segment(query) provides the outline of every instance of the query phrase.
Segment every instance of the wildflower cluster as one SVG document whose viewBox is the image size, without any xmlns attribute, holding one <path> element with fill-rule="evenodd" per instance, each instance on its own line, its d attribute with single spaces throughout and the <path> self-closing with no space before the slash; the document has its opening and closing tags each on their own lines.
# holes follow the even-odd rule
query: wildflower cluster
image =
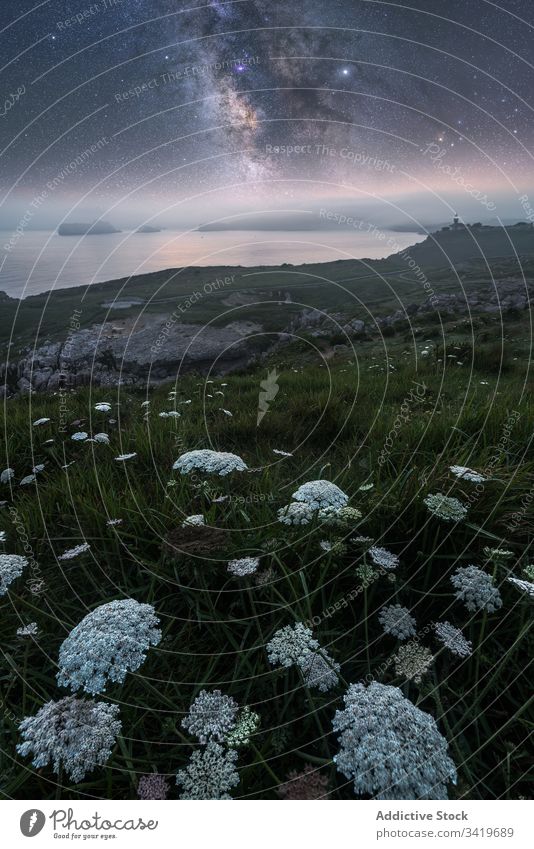
<svg viewBox="0 0 534 849">
<path fill-rule="evenodd" d="M 272 665 L 280 665 L 287 668 L 295 665 L 300 669 L 306 686 L 317 688 L 324 693 L 338 684 L 340 665 L 333 660 L 312 635 L 312 631 L 302 623 L 297 623 L 293 626 L 286 626 L 276 632 L 266 647 L 269 660 Z"/>
<path fill-rule="evenodd" d="M 429 494 L 424 500 L 424 502 L 430 512 L 436 517 L 444 521 L 454 522 L 458 522 L 462 520 L 466 517 L 468 510 L 466 506 L 458 499 L 454 497 L 449 497 L 439 493 L 437 494 Z"/>
<path fill-rule="evenodd" d="M 381 547 L 372 546 L 368 552 L 374 564 L 388 570 L 395 569 L 399 564 L 399 557 L 396 555 Z"/>
<path fill-rule="evenodd" d="M 228 563 L 228 571 L 236 577 L 245 577 L 256 572 L 259 566 L 260 559 L 256 557 L 247 557 L 239 559 L 234 559 Z"/>
<path fill-rule="evenodd" d="M 187 474 L 196 469 L 204 472 L 208 474 L 216 474 L 220 476 L 225 476 L 235 471 L 241 472 L 247 470 L 247 466 L 240 456 L 230 453 L 204 449 L 202 450 L 196 450 L 184 453 L 176 460 L 173 466 L 173 470 L 178 470 L 182 474 Z"/>
<path fill-rule="evenodd" d="M 70 687 L 74 692 L 81 688 L 92 694 L 103 693 L 109 681 L 122 683 L 128 671 L 136 671 L 145 660 L 146 652 L 151 645 L 157 645 L 161 639 L 161 631 L 156 627 L 159 622 L 151 605 L 139 603 L 131 598 L 112 602 L 102 605 L 86 616 L 72 631 L 60 648 L 57 679 L 60 686 Z"/>
<path fill-rule="evenodd" d="M 292 495 L 293 500 L 306 503 L 314 511 L 331 507 L 339 509 L 345 506 L 348 502 L 348 496 L 336 485 L 326 480 L 316 480 L 301 485 Z"/>
<path fill-rule="evenodd" d="M 465 638 L 461 630 L 455 627 L 450 622 L 439 622 L 434 625 L 436 636 L 445 647 L 454 654 L 462 658 L 470 656 L 472 652 L 472 643 Z"/>
<path fill-rule="evenodd" d="M 229 732 L 234 728 L 239 706 L 231 696 L 224 695 L 217 689 L 209 693 L 205 690 L 201 691 L 190 707 L 189 713 L 182 721 L 182 727 L 198 739 L 200 743 L 205 744 L 212 740 L 224 742 Z"/>
<path fill-rule="evenodd" d="M 260 716 L 254 712 L 247 706 L 245 706 L 238 717 L 234 727 L 226 736 L 226 744 L 231 748 L 238 748 L 249 744 L 251 737 L 257 732 L 260 722 Z"/>
<path fill-rule="evenodd" d="M 32 765 L 38 769 L 51 764 L 54 772 L 58 774 L 61 768 L 65 770 L 73 782 L 78 783 L 97 766 L 106 764 L 121 728 L 121 723 L 118 718 L 119 706 L 69 696 L 57 702 L 51 701 L 44 705 L 34 717 L 27 717 L 20 723 L 19 728 L 23 742 L 17 745 L 17 750 L 22 756 L 33 755 Z"/>
<path fill-rule="evenodd" d="M 423 677 L 430 667 L 434 659 L 430 650 L 416 642 L 412 642 L 402 646 L 400 646 L 394 658 L 396 676 L 412 679 L 417 683 L 421 683 Z"/>
<path fill-rule="evenodd" d="M 487 479 L 485 476 L 467 467 L 457 465 L 449 466 L 451 472 L 458 478 L 472 482 L 477 483 L 481 483 L 486 481 Z"/>
<path fill-rule="evenodd" d="M 502 601 L 498 589 L 494 586 L 491 576 L 475 566 L 471 565 L 464 568 L 458 568 L 451 578 L 452 585 L 457 589 L 456 598 L 463 601 L 468 611 L 473 612 L 484 610 L 488 612 L 494 612 L 502 606 Z"/>
<path fill-rule="evenodd" d="M 389 634 L 401 640 L 405 639 L 416 634 L 415 620 L 411 615 L 408 609 L 398 604 L 383 607 L 378 617 L 385 633 Z"/>
<path fill-rule="evenodd" d="M 434 719 L 413 705 L 398 688 L 374 682 L 367 687 L 362 684 L 351 684 L 344 698 L 346 709 L 336 712 L 333 722 L 333 730 L 339 733 L 339 752 L 334 758 L 338 770 L 347 778 L 353 780 L 355 794 L 368 794 L 378 799 L 447 799 L 447 782 L 456 782 L 456 768 L 447 753 L 447 741 L 439 732 Z"/>
<path fill-rule="evenodd" d="M 24 569 L 28 564 L 28 560 L 22 556 L 14 554 L 0 554 L 0 597 L 6 594 L 11 583 L 19 577 L 20 577 Z"/>
<path fill-rule="evenodd" d="M 204 748 L 194 751 L 186 768 L 177 772 L 176 783 L 183 789 L 179 799 L 186 800 L 230 800 L 229 791 L 239 784 L 239 775 L 235 767 L 238 755 L 236 749 L 225 749 L 216 742 L 209 742 Z"/>
</svg>

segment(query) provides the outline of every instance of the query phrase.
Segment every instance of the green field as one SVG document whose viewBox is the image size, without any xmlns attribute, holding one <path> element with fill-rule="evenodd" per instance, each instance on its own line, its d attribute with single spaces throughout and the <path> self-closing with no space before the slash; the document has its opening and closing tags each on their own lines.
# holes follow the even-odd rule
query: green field
<svg viewBox="0 0 534 849">
<path fill-rule="evenodd" d="M 458 783 L 448 785 L 449 799 L 530 798 L 528 741 L 532 728 L 532 599 L 506 579 L 534 580 L 529 548 L 534 530 L 533 382 L 530 373 L 529 321 L 484 318 L 473 350 L 471 329 L 451 320 L 443 337 L 430 325 L 414 336 L 362 342 L 354 353 L 318 360 L 303 343 L 287 348 L 257 369 L 223 378 L 181 377 L 174 386 L 141 392 L 96 388 L 62 396 L 34 396 L 5 403 L 2 420 L 3 466 L 15 469 L 15 478 L 1 487 L 0 529 L 7 535 L 2 550 L 32 557 L 32 569 L 12 583 L 2 600 L 2 669 L 0 675 L 2 714 L 2 794 L 17 798 L 135 798 L 139 777 L 154 772 L 168 777 L 171 799 L 180 795 L 174 777 L 199 745 L 180 724 L 199 691 L 218 688 L 260 715 L 260 726 L 238 753 L 239 782 L 233 798 L 276 798 L 289 773 L 310 764 L 324 780 L 326 799 L 355 799 L 351 783 L 336 768 L 332 718 L 349 683 L 372 681 L 398 686 L 412 702 L 435 719 L 458 771 Z M 76 783 L 17 754 L 19 721 L 70 692 L 55 684 L 59 647 L 73 627 L 96 606 L 123 597 L 154 605 L 164 634 L 140 668 L 96 698 L 120 706 L 122 730 L 109 760 Z M 272 667 L 264 647 L 280 627 L 312 620 L 315 637 L 341 667 L 339 684 L 325 693 L 306 687 L 297 668 Z M 279 523 L 277 513 L 301 483 L 318 479 L 334 480 L 363 518 L 337 529 L 318 522 L 295 528 Z M 397 603 L 408 608 L 434 661 L 418 683 L 396 671 L 393 659 L 401 643 L 383 632 L 377 615 L 384 606 Z M 472 564 L 490 574 L 504 601 L 497 612 L 468 612 L 449 580 L 457 568 Z M 199 448 L 236 452 L 250 469 L 224 477 L 180 475 L 171 468 L 180 453 Z M 208 525 L 225 531 L 210 553 L 187 543 L 181 524 L 190 514 L 203 514 Z M 432 516 L 422 500 L 431 492 L 458 497 L 469 509 L 464 521 L 449 523 Z M 452 655 L 435 638 L 432 623 L 449 620 L 472 642 L 473 652 L 465 660 Z M 229 575 L 227 561 L 248 556 L 259 557 L 264 582 Z M 370 540 L 400 557 L 397 568 L 382 575 L 369 559 Z M 278 391 L 257 427 L 259 385 L 275 367 Z M 449 472 L 453 463 L 479 471 L 487 479 L 480 487 Z M 72 441 L 75 431 L 109 433 L 110 445 Z M 91 548 L 70 561 L 57 560 L 63 552 L 86 541 Z M 45 464 L 35 483 L 21 487 L 18 482 L 38 464 Z M 17 637 L 16 630 L 33 621 L 39 626 L 36 637 Z M 113 404 L 109 414 L 93 409 L 102 400 Z M 158 412 L 177 410 L 181 417 L 161 418 Z M 124 463 L 113 459 L 128 452 L 137 455 Z M 510 551 L 503 560 L 488 549 Z M 147 419 L 142 402 L 151 401 Z M 32 426 L 42 416 L 52 421 Z"/>
</svg>

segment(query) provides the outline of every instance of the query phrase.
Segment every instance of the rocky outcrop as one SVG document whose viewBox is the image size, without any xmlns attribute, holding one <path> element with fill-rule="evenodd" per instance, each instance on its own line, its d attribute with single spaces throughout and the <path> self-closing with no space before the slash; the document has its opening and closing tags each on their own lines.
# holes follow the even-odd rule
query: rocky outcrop
<svg viewBox="0 0 534 849">
<path fill-rule="evenodd" d="M 142 384 L 149 380 L 153 383 L 162 382 L 181 373 L 195 371 L 204 372 L 213 368 L 219 374 L 244 366 L 255 356 L 257 334 L 262 330 L 261 326 L 252 322 L 234 322 L 224 327 L 217 327 L 175 323 L 152 318 L 141 327 L 117 334 L 117 329 L 110 323 L 74 332 L 64 343 L 46 342 L 35 350 L 26 352 L 16 363 L 11 361 L 0 365 L 0 395 L 26 394 L 32 391 L 57 391 L 60 387 L 68 389 L 86 385 Z"/>
</svg>

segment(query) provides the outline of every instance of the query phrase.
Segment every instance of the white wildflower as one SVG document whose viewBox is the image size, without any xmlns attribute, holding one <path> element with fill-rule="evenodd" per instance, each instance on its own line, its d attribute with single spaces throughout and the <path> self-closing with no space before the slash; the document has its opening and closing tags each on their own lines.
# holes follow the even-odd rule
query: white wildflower
<svg viewBox="0 0 534 849">
<path fill-rule="evenodd" d="M 18 628 L 16 632 L 17 636 L 24 637 L 30 637 L 37 636 L 39 632 L 38 626 L 36 622 L 31 622 L 24 626 Z"/>
<path fill-rule="evenodd" d="M 0 554 L 0 597 L 6 594 L 11 583 L 21 575 L 24 569 L 28 564 L 28 560 L 22 556 L 14 554 Z"/>
<path fill-rule="evenodd" d="M 51 419 L 47 417 L 43 417 L 33 422 L 33 426 L 36 427 L 46 424 L 51 421 Z"/>
<path fill-rule="evenodd" d="M 235 576 L 242 577 L 255 573 L 259 567 L 260 559 L 257 557 L 247 557 L 231 560 L 228 564 L 228 571 Z"/>
<path fill-rule="evenodd" d="M 414 642 L 400 646 L 394 658 L 396 675 L 412 679 L 417 683 L 421 683 L 423 677 L 430 667 L 434 659 L 430 650 L 424 646 Z"/>
<path fill-rule="evenodd" d="M 447 799 L 447 782 L 456 783 L 456 768 L 447 753 L 447 741 L 440 733 L 433 717 L 414 706 L 398 688 L 374 682 L 367 687 L 362 684 L 351 684 L 344 699 L 346 707 L 343 711 L 336 711 L 332 728 L 339 733 L 339 752 L 334 758 L 337 768 L 345 777 L 354 781 L 354 792 L 359 795 L 369 795 L 376 799 L 390 800 Z"/>
<path fill-rule="evenodd" d="M 133 599 L 124 599 L 103 604 L 84 617 L 60 646 L 57 678 L 59 686 L 70 687 L 74 692 L 81 688 L 93 695 L 104 691 L 109 681 L 122 683 L 128 671 L 135 671 L 143 664 L 148 649 L 161 641 L 161 632 L 157 627 L 159 621 L 152 605 L 139 603 Z"/>
<path fill-rule="evenodd" d="M 182 527 L 193 526 L 197 526 L 205 525 L 205 517 L 201 514 L 196 514 L 186 517 L 182 524 Z"/>
<path fill-rule="evenodd" d="M 198 739 L 200 743 L 205 744 L 212 740 L 220 742 L 224 741 L 228 733 L 234 728 L 239 705 L 231 696 L 224 695 L 219 689 L 209 692 L 202 690 L 191 705 L 188 714 L 182 721 L 181 726 Z"/>
<path fill-rule="evenodd" d="M 434 625 L 436 635 L 440 642 L 454 654 L 462 658 L 470 656 L 472 652 L 472 643 L 465 638 L 461 630 L 455 627 L 450 622 L 437 622 Z"/>
<path fill-rule="evenodd" d="M 71 437 L 71 440 L 78 441 L 84 441 L 88 439 L 88 433 L 84 431 L 74 433 Z"/>
<path fill-rule="evenodd" d="M 345 506 L 348 501 L 348 497 L 337 485 L 326 480 L 318 480 L 308 482 L 302 485 L 293 493 L 292 498 L 298 502 L 304 502 L 309 505 L 312 509 L 317 510 L 329 507 L 340 508 Z"/>
<path fill-rule="evenodd" d="M 429 494 L 424 500 L 425 505 L 434 516 L 445 521 L 457 522 L 462 520 L 467 516 L 468 509 L 460 500 L 454 497 L 449 497 L 438 493 L 436 494 Z"/>
<path fill-rule="evenodd" d="M 58 560 L 63 561 L 73 559 L 83 553 L 84 553 L 90 549 L 90 544 L 86 542 L 74 547 L 66 551 L 58 557 Z"/>
<path fill-rule="evenodd" d="M 224 476 L 236 471 L 247 471 L 247 466 L 240 456 L 226 452 L 218 452 L 206 449 L 204 450 L 196 450 L 184 453 L 176 460 L 173 466 L 173 470 L 179 470 L 181 474 L 187 474 L 195 469 L 202 471 L 209 474 L 216 474 L 220 476 Z"/>
<path fill-rule="evenodd" d="M 384 548 L 374 546 L 367 550 L 374 564 L 388 570 L 395 569 L 399 564 L 399 557 Z"/>
<path fill-rule="evenodd" d="M 228 791 L 239 784 L 239 775 L 235 768 L 235 763 L 239 753 L 234 749 L 226 750 L 218 743 L 210 742 L 204 749 L 194 751 L 186 768 L 177 772 L 176 783 L 183 788 L 179 799 L 186 800 L 227 800 L 231 799 Z"/>
<path fill-rule="evenodd" d="M 0 484 L 6 484 L 14 477 L 15 473 L 14 469 L 10 468 L 6 468 L 8 469 L 3 470 L 0 476 Z"/>
<path fill-rule="evenodd" d="M 116 462 L 125 462 L 136 457 L 137 456 L 137 452 L 131 452 L 133 453 L 128 453 L 120 455 L 114 458 Z"/>
<path fill-rule="evenodd" d="M 484 610 L 488 612 L 494 612 L 502 606 L 502 601 L 498 589 L 493 585 L 493 581 L 491 576 L 473 565 L 463 568 L 458 568 L 451 578 L 452 585 L 457 589 L 456 598 L 463 601 L 468 611 L 473 612 Z"/>
<path fill-rule="evenodd" d="M 94 442 L 101 444 L 109 445 L 110 444 L 110 440 L 109 435 L 103 432 L 101 432 L 94 435 Z"/>
<path fill-rule="evenodd" d="M 458 478 L 470 481 L 470 482 L 479 483 L 487 481 L 487 478 L 483 475 L 467 467 L 457 465 L 453 465 L 449 467 L 451 472 Z"/>
<path fill-rule="evenodd" d="M 267 654 L 271 665 L 281 665 L 285 667 L 289 667 L 295 664 L 300 665 L 311 652 L 320 648 L 319 642 L 313 638 L 312 631 L 300 622 L 292 626 L 286 626 L 278 630 L 266 645 Z"/>
<path fill-rule="evenodd" d="M 99 412 L 107 413 L 111 411 L 111 404 L 106 402 L 100 402 L 95 405 L 95 410 Z"/>
<path fill-rule="evenodd" d="M 317 511 L 308 504 L 304 502 L 292 502 L 292 503 L 278 510 L 278 521 L 286 525 L 306 525 L 312 522 L 317 515 Z"/>
<path fill-rule="evenodd" d="M 225 740 L 226 744 L 229 748 L 237 748 L 247 745 L 250 741 L 250 737 L 256 733 L 260 723 L 260 716 L 254 712 L 246 705 L 237 718 L 235 726 L 227 735 Z"/>
<path fill-rule="evenodd" d="M 39 769 L 50 764 L 57 775 L 62 767 L 74 784 L 82 781 L 86 774 L 93 771 L 95 767 L 106 764 L 121 728 L 121 723 L 117 718 L 119 711 L 119 705 L 101 703 L 69 696 L 57 702 L 51 701 L 41 707 L 34 717 L 26 717 L 19 726 L 23 742 L 17 745 L 17 752 L 23 756 L 32 755 L 34 768 Z"/>
<path fill-rule="evenodd" d="M 411 615 L 408 609 L 398 604 L 382 607 L 378 617 L 385 633 L 389 634 L 401 640 L 407 639 L 408 637 L 416 635 L 416 621 Z"/>
<path fill-rule="evenodd" d="M 520 590 L 524 592 L 532 598 L 534 598 L 534 584 L 524 580 L 518 579 L 514 577 L 509 577 L 506 579 Z"/>
</svg>

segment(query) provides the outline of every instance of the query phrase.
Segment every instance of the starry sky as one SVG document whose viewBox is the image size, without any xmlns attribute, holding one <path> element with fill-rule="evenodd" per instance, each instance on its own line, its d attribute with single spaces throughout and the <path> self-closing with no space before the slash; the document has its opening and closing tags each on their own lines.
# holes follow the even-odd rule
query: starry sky
<svg viewBox="0 0 534 849">
<path fill-rule="evenodd" d="M 530 0 L 408 0 L 402 3 L 377 0 L 234 0 L 228 2 L 181 0 L 2 0 L 0 98 L 0 226 L 12 227 L 30 202 L 36 211 L 33 222 L 48 224 L 72 208 L 74 220 L 84 213 L 104 214 L 119 225 L 154 216 L 154 223 L 184 225 L 290 209 L 295 216 L 322 208 L 374 210 L 377 217 L 395 223 L 445 221 L 456 208 L 467 221 L 525 217 L 518 199 L 530 191 L 533 200 L 534 3 Z"/>
</svg>

